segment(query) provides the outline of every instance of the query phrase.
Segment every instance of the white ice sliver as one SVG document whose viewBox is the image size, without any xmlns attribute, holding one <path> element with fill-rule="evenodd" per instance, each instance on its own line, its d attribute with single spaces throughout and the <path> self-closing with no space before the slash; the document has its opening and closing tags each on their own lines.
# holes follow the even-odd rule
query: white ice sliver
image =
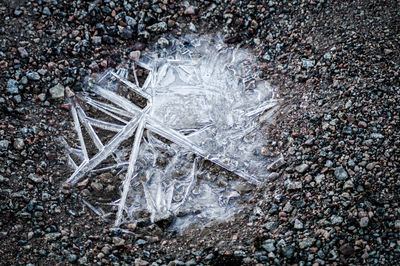
<svg viewBox="0 0 400 266">
<path fill-rule="evenodd" d="M 181 229 L 192 222 L 206 223 L 216 219 L 228 219 L 238 207 L 231 201 L 239 196 L 239 192 L 235 190 L 232 182 L 218 186 L 213 178 L 201 168 L 200 158 L 208 160 L 241 177 L 243 181 L 235 181 L 235 184 L 246 182 L 258 185 L 265 181 L 268 175 L 267 167 L 271 163 L 261 151 L 265 141 L 258 118 L 277 105 L 273 89 L 267 82 L 260 79 L 256 59 L 249 53 L 242 49 L 229 48 L 219 40 L 212 41 L 207 37 L 201 38 L 190 38 L 184 41 L 172 40 L 169 47 L 160 51 L 144 54 L 138 63 L 129 63 L 131 68 L 120 68 L 117 73 L 110 69 L 95 81 L 91 81 L 89 88 L 83 95 L 84 104 L 98 111 L 95 116 L 86 114 L 79 100 L 71 99 L 72 113 L 80 148 L 72 148 L 65 143 L 69 161 L 75 171 L 67 181 L 72 184 L 79 182 L 87 173 L 119 168 L 125 169 L 125 177 L 121 187 L 121 198 L 116 204 L 118 208 L 115 226 L 135 218 L 135 213 L 146 208 L 150 213 L 153 221 L 172 216 L 177 217 L 174 224 Z M 146 101 L 144 109 L 121 94 L 121 86 L 126 88 Z M 140 87 L 136 74 L 137 66 L 147 69 L 149 73 L 144 85 Z M 97 150 L 89 151 L 81 129 L 83 128 Z M 115 135 L 105 142 L 96 130 L 106 131 Z M 113 158 L 114 164 L 104 166 L 106 158 Z M 130 151 L 130 159 L 123 156 L 121 150 Z M 130 139 L 131 148 L 125 144 Z M 131 72 L 134 78 L 128 78 Z M 207 178 L 197 178 L 201 175 Z"/>
</svg>

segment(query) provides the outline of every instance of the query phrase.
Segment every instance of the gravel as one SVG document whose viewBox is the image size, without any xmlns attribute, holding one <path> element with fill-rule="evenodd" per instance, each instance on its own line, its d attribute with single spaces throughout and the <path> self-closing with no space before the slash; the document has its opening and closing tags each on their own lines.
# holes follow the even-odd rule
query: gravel
<svg viewBox="0 0 400 266">
<path fill-rule="evenodd" d="M 399 173 L 400 163 L 400 99 L 399 2 L 394 0 L 373 4 L 369 1 L 189 1 L 144 1 L 139 4 L 133 1 L 1 1 L 0 6 L 0 169 L 0 252 L 3 264 L 50 265 L 56 264 L 175 265 L 240 265 L 275 264 L 324 265 L 353 264 L 357 265 L 400 264 L 400 178 Z M 192 226 L 180 234 L 150 223 L 147 214 L 141 214 L 136 222 L 121 229 L 113 229 L 108 203 L 114 201 L 120 182 L 111 178 L 92 176 L 76 188 L 61 184 L 71 172 L 59 141 L 60 136 L 75 139 L 68 103 L 64 98 L 65 93 L 79 93 L 87 77 L 109 68 L 118 68 L 130 55 L 135 58 L 155 44 L 161 48 L 168 45 L 171 36 L 178 37 L 195 32 L 201 34 L 221 33 L 227 44 L 250 49 L 258 56 L 264 77 L 275 86 L 282 102 L 277 116 L 266 124 L 266 142 L 263 152 L 268 159 L 278 159 L 269 169 L 271 181 L 245 195 L 241 200 L 243 208 L 233 220 L 214 224 L 202 229 Z M 93 203 L 93 198 L 99 199 L 100 216 L 81 200 Z"/>
</svg>

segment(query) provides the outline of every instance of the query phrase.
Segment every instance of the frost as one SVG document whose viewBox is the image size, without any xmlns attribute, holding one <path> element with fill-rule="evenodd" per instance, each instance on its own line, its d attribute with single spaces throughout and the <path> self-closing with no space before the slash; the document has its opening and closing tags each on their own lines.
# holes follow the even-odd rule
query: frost
<svg viewBox="0 0 400 266">
<path fill-rule="evenodd" d="M 167 48 L 143 55 L 138 62 L 130 62 L 116 72 L 109 70 L 98 79 L 89 81 L 89 86 L 82 95 L 71 98 L 71 111 L 79 143 L 75 149 L 63 140 L 69 162 L 74 171 L 66 182 L 74 185 L 89 173 L 120 169 L 115 179 L 124 174 L 121 189 L 121 198 L 113 203 L 118 208 L 114 226 L 136 219 L 137 211 L 145 209 L 150 213 L 152 222 L 168 220 L 174 217 L 174 227 L 183 228 L 192 223 L 207 223 L 215 219 L 229 219 L 239 207 L 234 201 L 242 194 L 245 183 L 258 185 L 263 183 L 269 174 L 267 169 L 271 162 L 261 151 L 266 141 L 260 123 L 268 120 L 278 107 L 273 88 L 266 82 L 260 79 L 256 60 L 247 50 L 228 48 L 221 40 L 204 37 L 172 41 Z M 240 177 L 228 180 L 221 172 L 210 174 L 204 165 L 207 160 Z M 150 72 L 141 86 L 136 74 L 138 66 Z M 85 202 L 94 212 L 100 213 L 93 205 Z"/>
</svg>

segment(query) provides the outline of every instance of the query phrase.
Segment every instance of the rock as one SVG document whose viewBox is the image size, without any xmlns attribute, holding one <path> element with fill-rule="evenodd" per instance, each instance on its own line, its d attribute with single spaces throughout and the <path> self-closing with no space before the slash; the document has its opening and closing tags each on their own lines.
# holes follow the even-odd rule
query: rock
<svg viewBox="0 0 400 266">
<path fill-rule="evenodd" d="M 396 220 L 395 223 L 395 227 L 396 229 L 400 229 L 400 220 Z"/>
<path fill-rule="evenodd" d="M 324 178 L 325 176 L 321 174 L 322 175 L 317 175 L 315 178 L 315 182 L 318 184 L 320 184 Z"/>
<path fill-rule="evenodd" d="M 287 190 L 292 191 L 297 190 L 301 190 L 303 186 L 301 181 L 297 181 L 287 180 L 284 183 L 284 184 Z"/>
<path fill-rule="evenodd" d="M 18 81 L 13 79 L 9 79 L 7 82 L 6 89 L 7 92 L 11 94 L 18 94 L 19 91 L 18 86 Z"/>
<path fill-rule="evenodd" d="M 367 128 L 367 123 L 363 121 L 361 121 L 358 123 L 358 127 L 363 128 Z"/>
<path fill-rule="evenodd" d="M 339 250 L 340 250 L 341 253 L 345 256 L 351 256 L 354 252 L 355 251 L 353 246 L 351 244 L 345 243 L 347 244 L 342 245 Z"/>
<path fill-rule="evenodd" d="M 103 189 L 103 185 L 99 182 L 92 182 L 91 185 L 92 189 L 96 192 L 101 192 Z"/>
<path fill-rule="evenodd" d="M 123 246 L 125 244 L 125 240 L 121 238 L 117 237 L 113 237 L 112 240 L 113 244 L 117 247 Z"/>
<path fill-rule="evenodd" d="M 38 81 L 40 80 L 40 76 L 39 73 L 38 73 L 34 71 L 28 71 L 26 74 L 26 75 L 29 80 Z"/>
<path fill-rule="evenodd" d="M 303 223 L 298 219 L 295 219 L 294 224 L 294 228 L 297 229 L 303 229 L 304 227 Z"/>
<path fill-rule="evenodd" d="M 270 165 L 268 167 L 268 171 L 275 171 L 277 170 L 285 164 L 286 164 L 286 163 L 283 157 L 281 157 L 275 161 Z"/>
<path fill-rule="evenodd" d="M 64 93 L 65 89 L 64 86 L 59 83 L 56 86 L 52 87 L 49 91 L 52 99 L 57 99 L 62 98 L 64 97 Z"/>
<path fill-rule="evenodd" d="M 354 187 L 354 185 L 352 180 L 347 180 L 349 181 L 346 181 L 343 187 L 343 189 L 349 189 Z"/>
<path fill-rule="evenodd" d="M 50 16 L 51 14 L 51 12 L 49 8 L 48 7 L 44 7 L 42 13 L 45 15 Z"/>
<path fill-rule="evenodd" d="M 195 15 L 195 11 L 196 11 L 194 6 L 189 6 L 185 9 L 184 14 L 187 15 Z"/>
<path fill-rule="evenodd" d="M 16 138 L 14 141 L 13 145 L 15 149 L 20 150 L 22 150 L 24 147 L 24 140 L 21 138 Z"/>
<path fill-rule="evenodd" d="M 266 230 L 270 231 L 275 229 L 278 228 L 279 224 L 278 222 L 268 222 L 264 224 L 263 227 L 265 227 Z"/>
<path fill-rule="evenodd" d="M 138 239 L 135 244 L 139 246 L 143 246 L 143 245 L 147 244 L 147 241 L 143 239 Z"/>
<path fill-rule="evenodd" d="M 57 232 L 52 232 L 54 233 L 49 233 L 45 235 L 45 240 L 50 241 L 55 241 L 60 238 L 61 238 L 61 233 Z"/>
<path fill-rule="evenodd" d="M 167 31 L 167 23 L 165 22 L 158 22 L 160 23 L 156 23 L 152 25 L 147 28 L 149 31 L 156 32 L 163 32 Z"/>
<path fill-rule="evenodd" d="M 286 246 L 282 248 L 282 252 L 283 256 L 289 259 L 291 259 L 293 257 L 295 250 L 295 249 L 292 245 L 290 246 Z"/>
<path fill-rule="evenodd" d="M 276 250 L 275 245 L 275 240 L 273 239 L 269 239 L 265 241 L 264 242 L 262 246 L 262 248 L 268 252 L 272 252 Z"/>
<path fill-rule="evenodd" d="M 334 172 L 335 177 L 340 181 L 346 180 L 348 178 L 348 174 L 346 170 L 341 166 L 339 167 L 337 167 Z"/>
<path fill-rule="evenodd" d="M 342 223 L 343 222 L 343 218 L 339 216 L 333 215 L 332 215 L 330 219 L 331 223 L 334 225 L 338 225 Z"/>
<path fill-rule="evenodd" d="M 68 254 L 66 257 L 68 261 L 68 262 L 73 263 L 77 261 L 78 257 L 77 255 L 73 254 Z"/>
<path fill-rule="evenodd" d="M 25 48 L 23 47 L 18 47 L 18 49 L 17 49 L 21 57 L 21 58 L 25 58 L 29 57 L 29 55 Z"/>
<path fill-rule="evenodd" d="M 289 200 L 285 205 L 283 209 L 282 210 L 287 213 L 289 213 L 293 210 L 293 206 L 291 204 Z"/>
<path fill-rule="evenodd" d="M 134 260 L 136 261 L 135 262 L 134 265 L 137 266 L 144 266 L 149 265 L 149 262 L 146 261 L 139 258 L 138 258 Z"/>
<path fill-rule="evenodd" d="M 28 175 L 28 179 L 37 184 L 41 183 L 42 182 L 42 178 L 37 175 L 33 173 L 32 173 Z"/>
<path fill-rule="evenodd" d="M 0 150 L 7 150 L 9 145 L 9 141 L 7 140 L 1 140 L 0 143 Z"/>
<path fill-rule="evenodd" d="M 99 71 L 99 67 L 97 63 L 96 62 L 92 62 L 88 67 L 89 67 L 89 69 L 95 72 L 98 72 Z"/>
<path fill-rule="evenodd" d="M 141 53 L 138 49 L 137 51 L 133 51 L 129 53 L 129 59 L 135 62 L 139 61 L 141 54 Z"/>
<path fill-rule="evenodd" d="M 304 163 L 296 167 L 296 171 L 300 173 L 304 173 L 309 167 L 309 165 Z"/>
<path fill-rule="evenodd" d="M 125 28 L 121 30 L 119 34 L 119 35 L 122 39 L 127 40 L 131 39 L 133 35 L 133 31 L 132 30 L 128 28 Z"/>
<path fill-rule="evenodd" d="M 127 25 L 133 28 L 133 27 L 137 25 L 137 21 L 133 18 L 129 16 L 125 16 L 125 21 Z"/>
<path fill-rule="evenodd" d="M 308 70 L 309 69 L 313 67 L 314 67 L 315 63 L 315 60 L 312 60 L 302 59 L 302 64 L 304 68 Z"/>
<path fill-rule="evenodd" d="M 312 246 L 315 241 L 315 239 L 313 238 L 305 238 L 299 241 L 299 247 L 300 249 L 304 249 Z"/>
<path fill-rule="evenodd" d="M 361 227 L 363 228 L 368 226 L 369 220 L 369 218 L 367 217 L 362 217 L 359 222 L 360 226 Z"/>
</svg>

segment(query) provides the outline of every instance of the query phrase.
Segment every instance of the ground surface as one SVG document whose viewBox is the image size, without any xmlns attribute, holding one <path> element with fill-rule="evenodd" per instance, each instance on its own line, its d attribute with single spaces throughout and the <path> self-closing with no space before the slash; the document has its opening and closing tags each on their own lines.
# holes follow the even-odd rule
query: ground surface
<svg viewBox="0 0 400 266">
<path fill-rule="evenodd" d="M 202 1 L 183 2 L 171 0 L 155 1 L 47 1 L 3 1 L 0 6 L 0 255 L 2 264 L 42 264 L 69 263 L 92 264 L 180 265 L 211 264 L 217 265 L 262 264 L 400 264 L 400 130 L 399 43 L 400 9 L 398 1 Z M 218 32 L 225 35 L 227 43 L 248 48 L 258 55 L 266 78 L 277 87 L 284 102 L 276 123 L 270 127 L 267 156 L 283 156 L 283 161 L 273 169 L 275 181 L 253 191 L 242 212 L 232 221 L 201 230 L 194 228 L 177 236 L 166 233 L 155 225 L 137 224 L 133 234 L 107 229 L 110 225 L 81 204 L 80 190 L 60 186 L 69 174 L 57 137 L 66 135 L 73 130 L 65 99 L 54 100 L 50 89 L 59 83 L 76 91 L 80 90 L 85 77 L 108 67 L 116 67 L 132 50 L 142 50 L 159 41 L 160 36 L 167 33 L 176 36 L 194 31 L 198 34 Z M 95 188 L 88 184 L 89 193 Z"/>
</svg>

